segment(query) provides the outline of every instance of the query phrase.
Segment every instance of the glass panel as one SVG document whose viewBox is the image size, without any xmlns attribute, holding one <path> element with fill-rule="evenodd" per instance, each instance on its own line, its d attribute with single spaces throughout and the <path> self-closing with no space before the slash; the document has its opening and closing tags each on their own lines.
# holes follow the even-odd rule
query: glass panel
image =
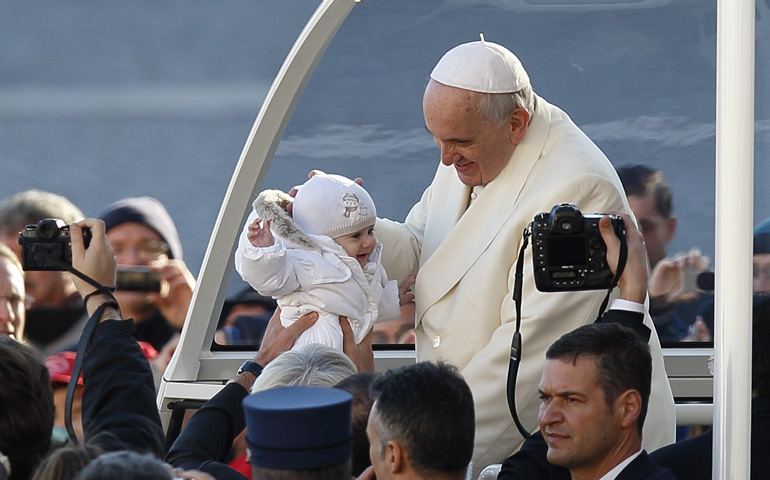
<svg viewBox="0 0 770 480">
<path fill-rule="evenodd" d="M 423 123 L 420 99 L 430 71 L 445 50 L 484 34 L 488 40 L 506 45 L 523 60 L 537 93 L 565 110 L 602 149 L 616 166 L 641 163 L 661 171 L 672 190 L 677 229 L 667 248 L 668 256 L 698 247 L 706 258 L 713 259 L 714 220 L 715 8 L 714 0 L 539 1 L 427 0 L 365 0 L 355 7 L 315 71 L 290 123 L 263 186 L 285 190 L 303 181 L 312 167 L 363 179 L 382 216 L 402 220 L 431 180 L 438 161 L 437 150 Z M 3 196 L 34 187 L 64 194 L 92 217 L 114 200 L 137 195 L 154 195 L 166 205 L 180 230 L 187 264 L 196 275 L 223 195 L 259 105 L 291 45 L 318 3 L 314 0 L 229 1 L 226 7 L 197 1 L 184 6 L 140 2 L 99 7 L 74 1 L 40 5 L 6 5 L 0 18 L 0 44 L 4 45 L 0 73 L 0 145 L 6 161 L 0 163 L 0 176 L 8 180 Z M 770 6 L 767 0 L 757 0 L 755 225 L 770 214 L 767 158 L 770 154 Z M 245 284 L 236 277 L 228 289 L 233 299 Z M 405 333 L 398 325 L 382 335 L 393 340 Z"/>
</svg>

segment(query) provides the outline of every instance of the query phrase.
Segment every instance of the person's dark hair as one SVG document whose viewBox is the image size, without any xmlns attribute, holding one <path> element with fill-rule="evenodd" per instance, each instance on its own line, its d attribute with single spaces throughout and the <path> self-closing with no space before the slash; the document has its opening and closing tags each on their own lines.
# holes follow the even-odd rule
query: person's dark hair
<svg viewBox="0 0 770 480">
<path fill-rule="evenodd" d="M 754 295 L 753 310 L 753 331 L 752 342 L 753 346 L 752 361 L 752 387 L 753 391 L 756 396 L 765 397 L 770 396 L 770 295 L 766 293 L 758 293 Z"/>
<path fill-rule="evenodd" d="M 370 392 L 371 384 L 376 376 L 374 372 L 368 371 L 355 374 L 338 383 L 335 387 L 346 391 L 353 395 L 352 415 L 353 427 L 353 441 L 352 472 L 353 476 L 359 476 L 371 463 L 369 452 L 370 445 L 367 433 L 367 427 L 369 415 L 373 402 Z"/>
<path fill-rule="evenodd" d="M 0 449 L 9 459 L 12 469 L 11 480 L 31 478 L 33 471 L 51 448 L 51 435 L 54 423 L 54 403 L 49 374 L 42 360 L 33 349 L 5 336 L 0 336 Z"/>
<path fill-rule="evenodd" d="M 79 480 L 95 480 L 110 479 L 133 480 L 172 480 L 170 467 L 160 460 L 148 454 L 142 454 L 131 451 L 125 450 L 106 453 L 91 461 L 74 479 Z"/>
<path fill-rule="evenodd" d="M 595 359 L 597 367 L 597 382 L 603 390 L 606 402 L 609 408 L 619 395 L 628 390 L 636 390 L 641 395 L 642 403 L 641 410 L 637 423 L 638 430 L 641 436 L 643 424 L 646 416 L 651 388 L 652 363 L 649 345 L 629 328 L 613 323 L 592 323 L 578 328 L 564 335 L 551 345 L 546 353 L 546 359 L 556 359 L 575 363 L 578 357 L 591 357 Z"/>
<path fill-rule="evenodd" d="M 351 472 L 351 464 L 349 461 L 340 464 L 312 469 L 302 470 L 284 470 L 264 468 L 252 465 L 253 478 L 261 480 L 349 480 L 353 476 Z"/>
<path fill-rule="evenodd" d="M 57 449 L 44 460 L 38 467 L 32 479 L 33 480 L 73 480 L 81 470 L 82 470 L 94 459 L 103 453 L 102 448 L 96 445 L 86 444 L 81 444 L 76 447 L 65 447 Z"/>
<path fill-rule="evenodd" d="M 464 475 L 472 456 L 475 431 L 475 418 L 473 398 L 469 387 L 455 367 L 444 363 L 421 362 L 416 364 L 389 370 L 375 378 L 372 384 L 372 395 L 375 400 L 372 416 L 373 426 L 377 431 L 380 447 L 379 456 L 383 457 L 385 447 L 390 440 L 396 440 L 403 444 L 408 453 L 412 468 L 423 476 L 454 474 Z"/>
<path fill-rule="evenodd" d="M 635 165 L 625 165 L 617 168 L 617 172 L 627 196 L 644 196 L 648 194 L 653 196 L 656 211 L 663 217 L 671 217 L 673 210 L 673 205 L 671 189 L 665 180 L 661 171 L 653 169 L 644 165 L 639 164 Z"/>
</svg>

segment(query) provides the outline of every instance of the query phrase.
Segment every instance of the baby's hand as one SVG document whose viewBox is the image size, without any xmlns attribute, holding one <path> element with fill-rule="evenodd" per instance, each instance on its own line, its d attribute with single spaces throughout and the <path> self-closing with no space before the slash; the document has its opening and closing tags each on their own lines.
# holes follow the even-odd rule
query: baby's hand
<svg viewBox="0 0 770 480">
<path fill-rule="evenodd" d="M 271 220 L 265 220 L 263 225 L 262 219 L 256 218 L 252 224 L 248 228 L 247 239 L 256 247 L 268 247 L 274 244 L 274 240 L 270 228 Z"/>
<path fill-rule="evenodd" d="M 414 285 L 416 279 L 416 275 L 411 275 L 405 279 L 399 287 L 399 302 L 401 306 L 402 306 L 414 301 L 415 296 L 412 290 L 412 286 Z"/>
</svg>

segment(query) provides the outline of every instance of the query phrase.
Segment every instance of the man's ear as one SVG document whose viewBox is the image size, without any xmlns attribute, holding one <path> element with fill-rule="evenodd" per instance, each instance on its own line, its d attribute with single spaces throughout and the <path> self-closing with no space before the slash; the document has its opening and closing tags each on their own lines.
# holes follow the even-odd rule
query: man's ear
<svg viewBox="0 0 770 480">
<path fill-rule="evenodd" d="M 667 219 L 666 227 L 667 229 L 667 241 L 671 241 L 676 233 L 676 229 L 678 224 L 678 220 L 676 216 L 672 216 Z"/>
<path fill-rule="evenodd" d="M 636 428 L 636 424 L 642 409 L 642 403 L 641 394 L 637 391 L 632 389 L 624 392 L 619 395 L 615 402 L 615 406 L 617 410 L 623 428 Z"/>
<path fill-rule="evenodd" d="M 521 142 L 527 130 L 530 118 L 529 113 L 524 108 L 518 107 L 510 115 L 509 124 L 511 129 L 510 138 L 511 143 L 515 145 Z"/>
<path fill-rule="evenodd" d="M 399 442 L 393 439 L 388 442 L 385 451 L 384 461 L 390 474 L 397 474 L 402 473 L 406 470 L 407 464 L 407 452 L 403 445 Z"/>
</svg>

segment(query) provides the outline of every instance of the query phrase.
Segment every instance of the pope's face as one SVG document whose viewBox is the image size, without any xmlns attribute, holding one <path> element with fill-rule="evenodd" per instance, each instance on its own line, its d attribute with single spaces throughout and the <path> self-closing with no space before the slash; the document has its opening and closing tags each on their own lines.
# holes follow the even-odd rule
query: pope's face
<svg viewBox="0 0 770 480">
<path fill-rule="evenodd" d="M 550 463 L 568 468 L 574 472 L 578 471 L 598 473 L 605 468 L 606 459 L 614 446 L 619 443 L 620 435 L 619 421 L 611 406 L 606 403 L 603 388 L 598 384 L 595 360 L 591 357 L 579 356 L 575 363 L 558 359 L 546 359 L 539 389 L 542 402 L 540 407 L 538 419 L 541 432 L 548 446 L 547 458 Z"/>
<path fill-rule="evenodd" d="M 518 132 L 512 132 L 512 126 L 508 123 L 500 126 L 481 118 L 476 108 L 481 94 L 445 85 L 432 81 L 425 92 L 423 106 L 426 127 L 432 135 L 441 152 L 441 160 L 444 165 L 453 166 L 460 180 L 466 185 L 471 186 L 485 185 L 492 181 L 508 163 L 518 140 L 517 136 Z"/>
</svg>

